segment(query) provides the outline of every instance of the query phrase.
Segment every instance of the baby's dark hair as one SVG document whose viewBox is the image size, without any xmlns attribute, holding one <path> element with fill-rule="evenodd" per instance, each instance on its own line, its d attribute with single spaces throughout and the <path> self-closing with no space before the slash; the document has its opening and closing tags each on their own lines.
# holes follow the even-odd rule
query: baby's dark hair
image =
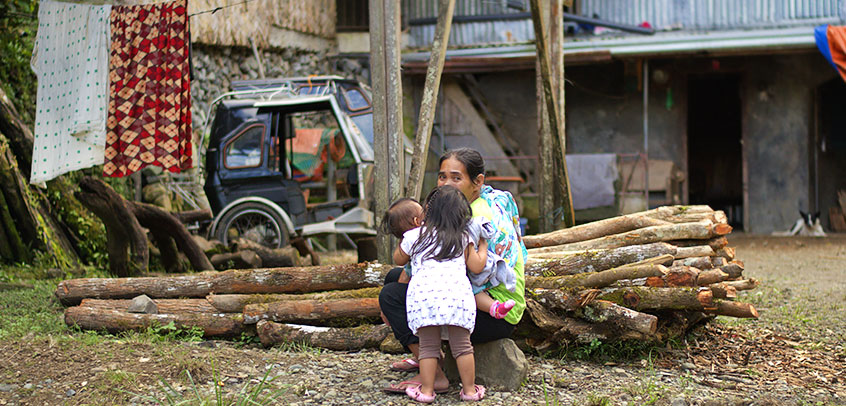
<svg viewBox="0 0 846 406">
<path fill-rule="evenodd" d="M 414 223 L 414 217 L 420 215 L 415 209 L 415 205 L 420 206 L 419 202 L 412 198 L 400 198 L 393 203 L 385 213 L 380 224 L 380 231 L 386 234 L 391 234 L 398 238 L 402 238 L 404 232 L 416 227 Z"/>
<path fill-rule="evenodd" d="M 455 258 L 463 254 L 467 244 L 466 235 L 467 226 L 471 218 L 471 207 L 463 193 L 453 186 L 446 185 L 433 189 L 426 198 L 424 222 L 420 236 L 411 249 L 412 253 L 418 254 L 435 246 L 439 246 L 438 252 L 432 251 L 426 254 L 428 258 L 432 258 L 438 261 Z"/>
</svg>

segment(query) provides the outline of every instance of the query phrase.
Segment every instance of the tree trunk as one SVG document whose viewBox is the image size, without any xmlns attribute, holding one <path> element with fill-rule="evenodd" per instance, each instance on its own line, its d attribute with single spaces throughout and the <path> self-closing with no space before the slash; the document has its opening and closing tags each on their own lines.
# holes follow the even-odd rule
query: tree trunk
<svg viewBox="0 0 846 406">
<path fill-rule="evenodd" d="M 538 276 L 560 276 L 588 272 L 598 272 L 666 254 L 675 255 L 676 247 L 666 243 L 651 243 L 653 244 L 635 245 L 611 249 L 597 250 L 587 250 L 572 252 L 553 252 L 534 255 L 530 255 L 525 266 L 526 274 Z"/>
<path fill-rule="evenodd" d="M 638 311 L 645 310 L 671 309 L 678 310 L 702 310 L 713 307 L 713 294 L 708 288 L 689 288 L 685 287 L 667 288 L 637 287 L 628 287 L 601 294 L 597 297 L 602 300 L 606 300 Z"/>
<path fill-rule="evenodd" d="M 31 170 L 32 153 L 34 145 L 34 136 L 28 126 L 21 120 L 19 115 L 11 100 L 2 89 L 0 85 L 0 133 L 7 138 L 14 157 L 17 157 L 16 162 L 21 174 L 27 177 Z"/>
<path fill-rule="evenodd" d="M 642 334 L 651 335 L 655 333 L 657 329 L 658 319 L 656 316 L 642 313 L 627 308 L 604 300 L 594 300 L 583 308 L 581 314 L 582 318 L 595 323 L 611 322 L 623 329 L 635 331 Z"/>
<path fill-rule="evenodd" d="M 250 304 L 267 303 L 298 300 L 312 300 L 323 301 L 335 299 L 374 298 L 378 297 L 381 287 L 366 288 L 346 290 L 340 290 L 314 293 L 294 294 L 215 294 L 207 296 L 207 300 L 217 309 L 222 312 L 231 313 L 236 313 L 243 312 L 245 306 Z"/>
<path fill-rule="evenodd" d="M 646 227 L 670 224 L 668 222 L 647 217 L 635 214 L 630 214 L 606 219 L 555 231 L 543 234 L 523 236 L 523 241 L 527 248 L 535 248 L 560 245 L 590 240 L 604 236 L 622 233 Z"/>
<path fill-rule="evenodd" d="M 707 219 L 700 222 L 676 224 L 649 227 L 581 242 L 534 249 L 529 251 L 529 254 L 558 251 L 573 251 L 595 249 L 605 249 L 683 239 L 706 239 L 730 233 L 731 229 L 730 225 L 719 223 L 715 224 Z"/>
<path fill-rule="evenodd" d="M 210 260 L 215 269 L 221 270 L 230 269 L 250 269 L 261 268 L 263 265 L 261 258 L 258 254 L 253 251 L 239 251 L 232 253 L 213 254 Z"/>
<path fill-rule="evenodd" d="M 195 210 L 178 212 L 173 214 L 178 220 L 182 224 L 195 222 L 209 220 L 213 219 L 213 215 L 210 209 L 201 209 L 199 210 Z"/>
<path fill-rule="evenodd" d="M 146 235 L 132 211 L 123 198 L 103 182 L 89 177 L 84 177 L 80 182 L 80 191 L 75 192 L 76 198 L 87 208 L 98 216 L 103 222 L 106 228 L 110 270 L 111 274 L 120 277 L 132 276 L 148 270 L 149 255 Z"/>
<path fill-rule="evenodd" d="M 143 331 L 148 327 L 163 326 L 173 322 L 176 327 L 183 329 L 197 327 L 202 329 L 205 337 L 237 337 L 244 331 L 243 316 L 239 314 L 199 314 L 195 313 L 173 314 L 138 314 L 115 310 L 105 310 L 94 308 L 77 306 L 67 308 L 64 315 L 66 324 L 70 326 L 75 325 L 83 329 L 100 331 L 105 330 L 111 333 L 117 333 L 129 330 Z"/>
<path fill-rule="evenodd" d="M 758 313 L 752 304 L 722 300 L 716 300 L 714 307 L 704 310 L 708 313 L 739 318 L 758 318 Z"/>
<path fill-rule="evenodd" d="M 153 298 L 203 298 L 212 293 L 223 294 L 231 293 L 248 294 L 275 293 L 302 293 L 354 289 L 368 287 L 381 286 L 385 276 L 392 266 L 375 263 L 356 264 L 248 270 L 234 270 L 216 273 L 207 273 L 170 277 L 148 277 L 113 279 L 89 278 L 66 280 L 59 283 L 56 293 L 61 302 L 67 305 L 77 304 L 84 298 L 116 299 L 131 298 L 143 294 Z"/>
<path fill-rule="evenodd" d="M 208 300 L 204 299 L 155 299 L 154 301 L 157 306 L 159 314 L 214 314 L 223 313 L 210 304 Z M 79 306 L 98 310 L 102 310 L 127 312 L 132 300 L 128 299 L 107 300 L 99 299 L 83 299 Z"/>
<path fill-rule="evenodd" d="M 262 344 L 267 347 L 277 344 L 288 343 L 304 343 L 311 346 L 337 351 L 356 351 L 366 348 L 378 348 L 381 343 L 391 332 L 391 327 L 384 325 L 364 325 L 356 327 L 340 328 L 320 327 L 301 325 L 283 324 L 262 320 L 257 323 L 257 331 Z"/>
<path fill-rule="evenodd" d="M 213 270 L 214 268 L 209 259 L 193 238 L 184 225 L 176 216 L 158 207 L 148 204 L 136 202 L 128 202 L 133 214 L 140 224 L 155 234 L 160 235 L 159 239 L 163 239 L 165 235 L 173 239 L 178 249 L 185 254 L 194 269 L 198 271 Z"/>
<path fill-rule="evenodd" d="M 359 324 L 362 322 L 379 320 L 380 312 L 378 298 L 365 298 L 361 299 L 339 299 L 323 301 L 315 300 L 304 300 L 254 304 L 246 305 L 243 312 L 245 324 L 254 324 L 261 320 L 267 320 L 290 323 L 328 324 L 341 325 Z"/>
<path fill-rule="evenodd" d="M 599 288 L 607 286 L 618 280 L 642 278 L 652 276 L 662 276 L 666 274 L 667 268 L 660 265 L 641 265 L 643 266 L 623 267 L 615 268 L 599 272 L 551 277 L 528 277 L 526 280 L 526 289 L 539 288 L 553 289 L 568 288 Z"/>
</svg>

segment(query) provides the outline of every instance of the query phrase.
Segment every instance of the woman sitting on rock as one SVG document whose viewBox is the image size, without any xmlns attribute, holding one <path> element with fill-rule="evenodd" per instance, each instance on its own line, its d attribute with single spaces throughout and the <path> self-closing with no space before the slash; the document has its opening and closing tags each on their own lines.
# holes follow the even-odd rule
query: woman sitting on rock
<svg viewBox="0 0 846 406">
<path fill-rule="evenodd" d="M 502 284 L 485 290 L 495 301 L 504 302 L 513 300 L 514 306 L 503 319 L 494 318 L 486 311 L 477 311 L 474 331 L 469 338 L 473 345 L 510 337 L 526 308 L 524 265 L 527 253 L 519 234 L 519 214 L 511 194 L 485 185 L 484 161 L 480 153 L 467 147 L 446 152 L 439 160 L 438 186 L 450 185 L 460 190 L 471 204 L 473 217 L 484 217 L 496 227 L 495 235 L 488 240 L 488 250 L 502 258 L 516 275 L 516 288 L 512 293 Z M 380 307 L 386 321 L 391 326 L 397 340 L 412 352 L 414 357 L 391 364 L 391 370 L 414 371 L 418 369 L 419 339 L 410 331 L 406 314 L 406 298 L 409 276 L 399 268 L 388 273 L 379 297 Z M 386 388 L 385 392 L 406 393 L 406 388 L 421 385 L 420 376 L 416 375 L 412 378 Z M 434 387 L 437 393 L 448 392 L 449 383 L 442 369 L 438 365 Z"/>
</svg>

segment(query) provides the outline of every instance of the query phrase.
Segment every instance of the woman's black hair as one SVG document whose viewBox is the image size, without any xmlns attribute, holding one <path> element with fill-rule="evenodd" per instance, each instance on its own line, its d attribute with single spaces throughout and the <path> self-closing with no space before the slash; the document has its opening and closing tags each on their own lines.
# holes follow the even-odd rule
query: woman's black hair
<svg viewBox="0 0 846 406">
<path fill-rule="evenodd" d="M 466 228 L 471 218 L 471 210 L 469 202 L 460 190 L 452 186 L 446 185 L 434 189 L 430 192 L 426 200 L 424 220 L 420 236 L 411 248 L 412 254 L 419 254 L 425 251 L 432 250 L 424 254 L 424 259 L 432 258 L 438 261 L 455 258 L 463 254 L 467 244 Z M 433 247 L 439 247 L 436 253 Z"/>
<path fill-rule="evenodd" d="M 485 173 L 485 165 L 484 160 L 479 152 L 470 148 L 456 148 L 448 151 L 441 156 L 439 160 L 439 166 L 446 160 L 451 158 L 455 159 L 464 165 L 467 172 L 470 178 L 471 182 L 475 183 L 478 175 Z"/>
</svg>

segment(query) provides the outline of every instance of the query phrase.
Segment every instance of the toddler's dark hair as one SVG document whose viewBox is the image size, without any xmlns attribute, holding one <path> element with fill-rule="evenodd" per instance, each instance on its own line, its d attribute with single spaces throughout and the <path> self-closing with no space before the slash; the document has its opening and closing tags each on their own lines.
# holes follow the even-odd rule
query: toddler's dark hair
<svg viewBox="0 0 846 406">
<path fill-rule="evenodd" d="M 402 238 L 404 232 L 417 226 L 414 223 L 413 218 L 418 215 L 415 209 L 415 205 L 420 205 L 415 199 L 409 198 L 400 198 L 391 204 L 389 208 L 385 213 L 382 219 L 379 227 L 381 232 L 393 235 L 398 238 Z"/>
<path fill-rule="evenodd" d="M 424 222 L 420 236 L 411 249 L 413 253 L 418 254 L 433 247 L 439 246 L 438 252 L 432 250 L 426 254 L 426 258 L 432 258 L 438 261 L 455 258 L 463 254 L 467 244 L 466 230 L 471 217 L 471 207 L 463 193 L 453 186 L 445 185 L 434 189 L 430 192 L 426 200 Z"/>
</svg>

